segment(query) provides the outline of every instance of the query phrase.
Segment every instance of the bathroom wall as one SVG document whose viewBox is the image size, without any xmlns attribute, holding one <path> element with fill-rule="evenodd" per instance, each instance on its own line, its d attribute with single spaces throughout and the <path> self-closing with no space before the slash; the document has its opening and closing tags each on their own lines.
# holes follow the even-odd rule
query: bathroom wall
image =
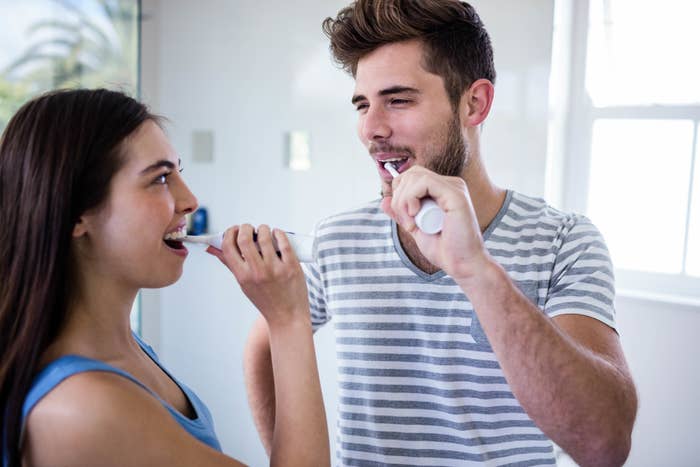
<svg viewBox="0 0 700 467">
<path fill-rule="evenodd" d="M 158 112 L 169 118 L 169 137 L 182 155 L 187 181 L 209 212 L 213 231 L 237 222 L 266 223 L 293 231 L 308 232 L 321 217 L 378 197 L 377 175 L 355 133 L 356 114 L 350 103 L 354 81 L 331 64 L 320 22 L 346 4 L 345 0 L 304 0 L 274 3 L 274 8 L 251 0 L 226 1 L 144 0 L 142 97 Z M 255 432 L 246 402 L 241 364 L 244 341 L 256 312 L 239 290 L 229 272 L 213 258 L 196 249 L 189 257 L 182 280 L 165 290 L 144 292 L 144 330 L 173 372 L 197 390 L 212 410 L 225 451 L 254 466 L 268 464 Z M 540 197 L 544 192 L 547 140 L 547 103 L 552 30 L 553 0 L 473 0 L 493 38 L 498 76 L 493 111 L 484 128 L 483 155 L 494 182 Z M 629 466 L 692 465 L 694 422 L 700 415 L 696 395 L 700 392 L 698 364 L 688 356 L 700 354 L 693 330 L 700 329 L 699 308 L 622 298 L 617 301 L 624 346 L 640 391 L 641 408 Z M 323 329 L 315 336 L 331 431 L 335 424 L 334 359 L 332 329 Z M 305 172 L 293 172 L 285 166 L 285 134 L 293 129 L 310 132 L 312 168 Z M 213 163 L 205 163 L 191 160 L 191 132 L 206 129 L 214 133 Z"/>
</svg>

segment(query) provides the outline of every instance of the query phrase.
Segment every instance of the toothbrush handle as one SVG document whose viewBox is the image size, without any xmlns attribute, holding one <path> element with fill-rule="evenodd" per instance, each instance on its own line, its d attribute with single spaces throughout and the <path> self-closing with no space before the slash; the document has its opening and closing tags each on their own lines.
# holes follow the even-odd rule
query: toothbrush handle
<svg viewBox="0 0 700 467">
<path fill-rule="evenodd" d="M 210 236 L 210 239 L 208 239 L 207 243 L 217 249 L 222 250 L 222 246 L 224 234 L 223 232 L 219 234 L 214 234 Z"/>
<path fill-rule="evenodd" d="M 442 230 L 442 226 L 444 219 L 444 213 L 433 199 L 429 197 L 421 199 L 421 207 L 418 213 L 415 217 L 415 221 L 420 230 L 427 234 L 437 234 Z M 398 177 L 399 173 L 391 162 L 387 162 L 382 165 L 392 176 L 394 178 Z"/>
<path fill-rule="evenodd" d="M 316 254 L 316 246 L 315 237 L 308 235 L 301 235 L 290 232 L 285 232 L 292 248 L 295 252 L 300 262 L 314 262 Z M 222 251 L 222 245 L 224 233 L 222 233 L 198 236 L 188 236 L 185 241 L 196 243 L 202 243 L 210 245 Z M 278 244 L 273 236 L 273 245 L 279 256 L 280 254 Z M 257 243 L 257 232 L 254 232 L 253 239 L 259 251 L 260 247 Z"/>
<path fill-rule="evenodd" d="M 316 256 L 316 238 L 310 235 L 301 235 L 290 232 L 285 232 L 294 252 L 301 263 L 309 263 L 313 262 Z M 220 250 L 223 249 L 221 245 L 224 239 L 224 232 L 218 234 L 195 236 L 189 236 L 186 241 L 196 243 L 204 243 Z M 272 243 L 279 256 L 279 248 L 277 242 L 273 236 Z M 253 234 L 253 240 L 260 251 L 258 243 L 258 235 L 255 231 Z"/>
<path fill-rule="evenodd" d="M 419 212 L 415 217 L 415 221 L 420 230 L 427 234 L 436 234 L 441 232 L 445 214 L 435 201 L 429 197 L 421 199 L 421 206 Z"/>
<path fill-rule="evenodd" d="M 301 235 L 285 231 L 287 238 L 299 261 L 303 263 L 313 262 L 315 257 L 315 237 L 308 235 Z M 272 238 L 274 248 L 280 257 L 280 254 L 276 239 Z M 254 232 L 253 240 L 257 243 L 257 232 Z"/>
</svg>

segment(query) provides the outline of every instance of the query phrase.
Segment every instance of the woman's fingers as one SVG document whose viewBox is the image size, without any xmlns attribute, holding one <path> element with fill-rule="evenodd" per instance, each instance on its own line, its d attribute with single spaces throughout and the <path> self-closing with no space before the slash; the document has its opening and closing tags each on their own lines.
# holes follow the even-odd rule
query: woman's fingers
<svg viewBox="0 0 700 467">
<path fill-rule="evenodd" d="M 274 264 L 278 259 L 277 253 L 273 241 L 272 233 L 268 225 L 262 224 L 257 228 L 257 241 L 260 253 L 263 259 L 266 264 Z"/>
<path fill-rule="evenodd" d="M 293 263 L 297 263 L 298 261 L 296 254 L 291 245 L 285 232 L 278 229 L 274 229 L 273 234 L 280 252 L 281 254 L 281 261 L 286 264 Z"/>
</svg>

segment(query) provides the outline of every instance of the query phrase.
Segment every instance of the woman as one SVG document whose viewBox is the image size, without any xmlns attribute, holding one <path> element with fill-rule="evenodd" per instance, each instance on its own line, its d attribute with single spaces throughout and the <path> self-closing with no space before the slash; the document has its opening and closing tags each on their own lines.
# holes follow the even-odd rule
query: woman
<svg viewBox="0 0 700 467">
<path fill-rule="evenodd" d="M 187 250 L 176 238 L 185 229 L 185 217 L 198 203 L 181 178 L 178 159 L 155 118 L 143 105 L 123 94 L 102 89 L 52 92 L 25 104 L 9 123 L 0 141 L 0 292 L 0 425 L 4 466 L 113 465 L 191 466 L 196 465 L 242 465 L 221 453 L 208 410 L 192 391 L 175 380 L 160 364 L 150 348 L 131 333 L 128 316 L 139 289 L 168 286 L 180 277 Z M 269 227 L 261 226 L 258 232 L 259 254 L 254 243 L 252 225 L 230 228 L 225 237 L 223 251 L 209 249 L 232 270 L 246 294 L 266 318 L 271 338 L 277 402 L 271 464 L 322 465 L 329 463 L 328 438 L 315 360 L 304 279 L 299 264 L 282 231 L 273 232 L 283 254 L 276 256 Z"/>
</svg>

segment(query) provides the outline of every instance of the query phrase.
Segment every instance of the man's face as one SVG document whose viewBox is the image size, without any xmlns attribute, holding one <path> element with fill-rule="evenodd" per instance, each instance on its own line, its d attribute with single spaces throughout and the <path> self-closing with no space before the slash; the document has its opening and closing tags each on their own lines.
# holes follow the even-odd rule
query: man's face
<svg viewBox="0 0 700 467">
<path fill-rule="evenodd" d="M 423 166 L 443 175 L 458 176 L 462 174 L 467 160 L 467 149 L 462 135 L 459 117 L 451 105 L 441 77 L 426 71 L 422 65 L 423 48 L 419 41 L 406 41 L 382 46 L 361 59 L 357 65 L 355 93 L 352 100 L 358 111 L 358 135 L 376 163 L 378 172 L 382 180 L 382 193 L 389 194 L 392 175 L 383 168 L 385 161 L 391 161 L 400 173 L 414 165 Z"/>
</svg>

